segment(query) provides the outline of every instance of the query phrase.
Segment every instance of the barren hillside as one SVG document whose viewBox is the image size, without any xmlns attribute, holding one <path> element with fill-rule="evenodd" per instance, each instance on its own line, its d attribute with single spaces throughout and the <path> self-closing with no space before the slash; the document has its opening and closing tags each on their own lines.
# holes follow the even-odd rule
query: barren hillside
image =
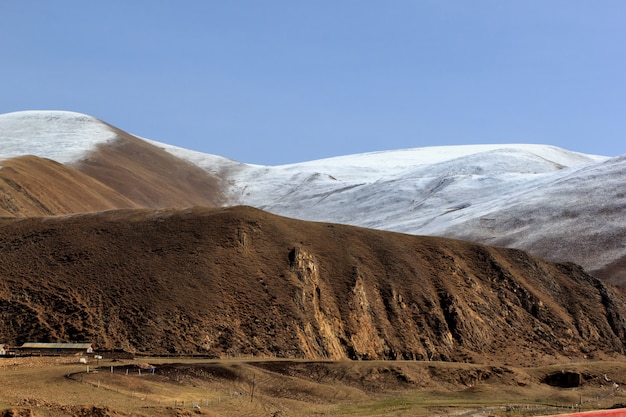
<svg viewBox="0 0 626 417">
<path fill-rule="evenodd" d="M 325 223 L 312 223 L 279 217 L 247 206 L 224 209 L 151 210 L 139 209 L 46 218 L 4 219 L 0 226 L 0 335 L 12 346 L 28 341 L 93 341 L 103 348 L 120 348 L 153 353 L 204 353 L 217 356 L 243 355 L 342 359 L 428 359 L 526 364 L 553 362 L 585 357 L 600 358 L 624 352 L 626 329 L 624 298 L 574 265 L 545 262 L 518 250 L 502 249 L 438 238 L 414 236 Z"/>
<path fill-rule="evenodd" d="M 0 167 L 0 215 L 22 217 L 52 215 L 136 207 L 140 206 L 109 187 L 93 178 L 67 166 L 51 160 L 32 156 L 25 156 L 3 161 Z"/>
<path fill-rule="evenodd" d="M 199 205 L 211 207 L 220 206 L 227 202 L 228 198 L 225 194 L 225 183 L 222 179 L 147 142 L 113 127 L 109 128 L 116 133 L 116 139 L 107 143 L 99 144 L 93 152 L 72 164 L 77 169 L 114 189 L 142 207 L 155 208 L 181 208 Z"/>
<path fill-rule="evenodd" d="M 181 208 L 198 205 L 213 207 L 226 203 L 228 199 L 225 193 L 226 183 L 221 178 L 154 145 L 89 116 L 68 112 L 20 112 L 0 116 L 0 215 L 22 217 L 77 213 L 124 208 Z"/>
<path fill-rule="evenodd" d="M 248 165 L 217 156 L 192 151 L 136 137 L 92 117 L 77 113 L 53 111 L 27 111 L 0 115 L 0 168 L 0 177 L 8 179 L 1 183 L 0 215 L 25 216 L 78 213 L 128 207 L 177 208 L 196 206 L 216 207 L 246 204 L 276 214 L 305 220 L 331 222 L 419 235 L 443 236 L 486 244 L 517 248 L 554 261 L 574 262 L 605 281 L 626 288 L 625 195 L 622 190 L 626 173 L 626 159 L 582 154 L 546 145 L 515 144 L 451 146 L 382 151 L 279 166 Z M 13 158 L 33 155 L 64 164 L 42 170 L 41 161 L 30 166 L 27 159 L 20 162 L 19 174 L 8 172 Z M 64 175 L 56 175 L 63 167 Z"/>
</svg>

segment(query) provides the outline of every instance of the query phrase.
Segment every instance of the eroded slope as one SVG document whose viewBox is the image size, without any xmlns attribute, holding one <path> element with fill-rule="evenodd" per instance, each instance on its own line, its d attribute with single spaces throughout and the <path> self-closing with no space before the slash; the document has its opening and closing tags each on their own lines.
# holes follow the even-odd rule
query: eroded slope
<svg viewBox="0 0 626 417">
<path fill-rule="evenodd" d="M 91 340 L 104 348 L 118 348 L 157 353 L 205 353 L 217 356 L 242 355 L 319 358 L 412 359 L 538 363 L 585 357 L 599 357 L 623 352 L 626 331 L 624 298 L 574 265 L 545 262 L 517 250 L 502 249 L 438 238 L 420 237 L 332 224 L 305 222 L 279 217 L 251 208 L 239 207 L 226 209 L 130 210 L 52 218 L 4 220 L 0 228 L 0 331 L 6 342 Z"/>
</svg>

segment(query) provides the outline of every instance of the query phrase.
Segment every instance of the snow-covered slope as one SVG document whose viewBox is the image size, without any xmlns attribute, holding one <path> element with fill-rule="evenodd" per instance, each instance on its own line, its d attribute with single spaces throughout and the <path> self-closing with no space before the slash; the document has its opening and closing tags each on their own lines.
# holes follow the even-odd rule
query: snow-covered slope
<svg viewBox="0 0 626 417">
<path fill-rule="evenodd" d="M 306 220 L 334 222 L 414 234 L 445 236 L 491 244 L 525 249 L 550 259 L 576 262 L 595 272 L 626 256 L 626 195 L 623 190 L 626 179 L 626 157 L 610 159 L 602 156 L 582 154 L 547 145 L 506 144 L 419 148 L 345 156 L 282 166 L 258 166 L 233 163 L 174 147 L 165 147 L 171 152 L 217 174 L 225 175 L 231 184 L 233 202 L 258 207 L 273 213 Z"/>
<path fill-rule="evenodd" d="M 211 207 L 223 205 L 227 199 L 221 179 L 193 164 L 176 157 L 166 151 L 95 118 L 77 113 L 57 111 L 29 111 L 0 115 L 0 169 L 0 178 L 0 206 L 0 213 L 5 212 L 20 216 L 48 215 L 77 212 L 88 206 L 94 211 L 116 208 L 116 203 L 106 204 L 107 196 L 114 192 L 139 207 L 158 208 L 188 207 L 198 205 Z M 53 165 L 59 162 L 72 169 L 65 171 L 69 177 L 78 181 L 79 175 L 71 175 L 72 170 L 85 174 L 97 185 L 90 186 L 95 189 L 110 189 L 106 193 L 87 205 L 64 204 L 64 188 L 67 184 L 58 182 L 59 176 L 44 176 L 34 165 L 21 164 L 19 170 L 11 169 L 14 159 L 26 155 L 33 155 L 40 158 L 43 165 Z M 45 188 L 46 203 L 39 201 L 39 191 Z M 14 204 L 15 199 L 22 201 L 34 201 L 38 204 Z M 85 184 L 73 184 L 73 188 L 82 189 L 91 187 Z M 55 194 L 58 202 L 48 201 Z M 63 207 L 59 211 L 51 207 Z M 90 200 L 87 193 L 83 199 Z"/>
<path fill-rule="evenodd" d="M 0 114 L 0 161 L 26 155 L 33 155 L 43 158 L 51 159 L 64 164 L 73 164 L 85 157 L 91 152 L 95 151 L 98 145 L 109 143 L 118 138 L 118 132 L 108 124 L 94 117 L 80 113 L 65 111 L 46 110 L 44 111 L 23 111 Z M 169 151 L 173 154 L 184 154 L 186 159 L 197 165 L 201 162 L 214 168 L 220 166 L 226 168 L 231 165 L 240 165 L 236 162 L 219 156 L 189 151 L 147 139 L 139 138 L 145 141 L 158 146 Z"/>
<path fill-rule="evenodd" d="M 442 235 L 491 244 L 526 249 L 536 254 L 553 259 L 568 260 L 581 264 L 591 271 L 598 270 L 626 256 L 626 155 L 574 169 L 566 169 L 554 175 L 548 175 L 538 181 L 529 181 L 522 192 L 510 192 L 497 204 L 488 205 L 457 222 L 451 221 L 441 225 L 435 232 Z"/>
<path fill-rule="evenodd" d="M 409 149 L 351 155 L 282 166 L 264 166 L 244 164 L 218 156 L 195 152 L 144 139 L 168 152 L 220 177 L 229 184 L 229 205 L 246 204 L 277 214 L 306 220 L 334 222 L 414 234 L 449 236 L 491 244 L 521 248 L 551 259 L 574 261 L 591 270 L 601 269 L 620 259 L 626 259 L 626 191 L 626 157 L 612 158 L 576 153 L 551 146 L 520 144 L 452 146 Z M 29 153 L 70 164 L 83 157 L 98 144 L 115 138 L 115 131 L 104 123 L 85 115 L 65 112 L 20 112 L 0 116 L 0 160 Z"/>
<path fill-rule="evenodd" d="M 84 156 L 90 151 L 94 150 L 97 144 L 108 142 L 116 137 L 115 132 L 104 123 L 93 117 L 78 113 L 61 111 L 24 111 L 14 113 L 0 114 L 0 160 L 25 155 L 33 155 L 54 160 L 61 163 L 70 163 Z"/>
<path fill-rule="evenodd" d="M 417 234 L 436 234 L 442 230 L 492 211 L 506 208 L 511 200 L 572 174 L 581 168 L 603 162 L 608 158 L 575 153 L 549 146 L 548 145 L 477 145 L 423 148 L 381 152 L 339 157 L 303 163 L 271 167 L 239 164 L 229 166 L 228 174 L 239 203 L 258 207 L 277 214 L 309 220 L 336 222 Z M 188 159 L 208 170 L 225 173 L 224 165 L 215 165 L 215 157 L 191 153 L 182 149 L 166 148 L 171 152 Z"/>
</svg>

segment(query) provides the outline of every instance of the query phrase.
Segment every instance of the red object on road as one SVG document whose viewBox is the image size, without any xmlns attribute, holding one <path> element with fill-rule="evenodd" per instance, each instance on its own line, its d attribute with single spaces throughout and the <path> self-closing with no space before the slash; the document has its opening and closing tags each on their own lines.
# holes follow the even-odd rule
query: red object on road
<svg viewBox="0 0 626 417">
<path fill-rule="evenodd" d="M 620 409 L 606 410 L 596 411 L 582 412 L 571 414 L 562 414 L 550 416 L 545 417 L 626 417 L 626 408 L 622 408 Z"/>
</svg>

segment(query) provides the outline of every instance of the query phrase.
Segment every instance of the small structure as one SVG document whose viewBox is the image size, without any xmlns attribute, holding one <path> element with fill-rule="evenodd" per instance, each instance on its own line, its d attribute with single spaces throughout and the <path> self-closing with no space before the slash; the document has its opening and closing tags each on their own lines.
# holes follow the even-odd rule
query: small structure
<svg viewBox="0 0 626 417">
<path fill-rule="evenodd" d="M 9 346 L 5 344 L 1 343 L 0 344 L 0 356 L 5 356 L 9 354 Z"/>
<path fill-rule="evenodd" d="M 93 353 L 93 343 L 24 343 L 19 349 L 21 354 L 42 355 L 67 355 L 81 353 L 85 353 L 89 354 Z"/>
</svg>

